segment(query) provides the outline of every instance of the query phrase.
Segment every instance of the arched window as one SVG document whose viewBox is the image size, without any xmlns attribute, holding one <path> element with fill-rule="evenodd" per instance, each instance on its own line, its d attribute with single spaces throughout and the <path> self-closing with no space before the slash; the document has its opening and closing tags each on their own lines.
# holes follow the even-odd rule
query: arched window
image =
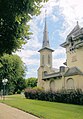
<svg viewBox="0 0 83 119">
<path fill-rule="evenodd" d="M 53 81 L 50 81 L 50 89 L 51 91 L 55 91 L 55 81 L 51 80 Z"/>
<path fill-rule="evenodd" d="M 72 78 L 68 78 L 66 82 L 67 86 L 67 89 L 74 89 L 74 80 Z"/>
<path fill-rule="evenodd" d="M 44 71 L 44 76 L 48 75 L 47 74 L 47 71 Z"/>
</svg>

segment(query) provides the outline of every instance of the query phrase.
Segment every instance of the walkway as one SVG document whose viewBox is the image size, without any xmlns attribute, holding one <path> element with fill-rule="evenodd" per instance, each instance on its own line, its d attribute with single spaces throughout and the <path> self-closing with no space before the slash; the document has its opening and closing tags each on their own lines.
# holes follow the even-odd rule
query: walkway
<svg viewBox="0 0 83 119">
<path fill-rule="evenodd" d="M 14 108 L 2 103 L 0 103 L 0 119 L 40 119 L 28 113 L 22 111 L 18 109 Z"/>
</svg>

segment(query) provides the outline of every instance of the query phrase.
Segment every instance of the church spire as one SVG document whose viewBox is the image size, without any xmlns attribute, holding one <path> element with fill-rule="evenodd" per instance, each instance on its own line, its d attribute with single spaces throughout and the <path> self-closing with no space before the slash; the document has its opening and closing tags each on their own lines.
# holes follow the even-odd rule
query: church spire
<svg viewBox="0 0 83 119">
<path fill-rule="evenodd" d="M 45 13 L 45 24 L 44 28 L 43 41 L 42 48 L 46 47 L 50 48 L 48 36 L 48 34 L 47 24 L 46 17 L 46 10 Z"/>
<path fill-rule="evenodd" d="M 46 9 L 45 11 L 45 23 L 43 35 L 43 39 L 42 48 L 37 52 L 43 51 L 41 50 L 47 49 L 53 52 L 54 50 L 53 51 L 50 47 L 48 35 L 48 30 L 47 26 L 46 13 Z"/>
</svg>

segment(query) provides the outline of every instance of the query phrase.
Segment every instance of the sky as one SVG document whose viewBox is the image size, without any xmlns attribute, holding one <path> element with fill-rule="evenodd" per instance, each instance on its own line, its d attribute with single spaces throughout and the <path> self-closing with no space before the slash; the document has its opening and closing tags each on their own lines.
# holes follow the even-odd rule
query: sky
<svg viewBox="0 0 83 119">
<path fill-rule="evenodd" d="M 47 25 L 48 29 L 48 33 L 50 45 L 51 48 L 55 50 L 53 53 L 53 68 L 60 68 L 58 67 L 63 66 L 63 64 L 66 60 L 66 50 L 59 45 L 66 41 L 66 38 L 67 36 L 76 25 L 77 21 L 78 21 L 80 26 L 83 27 L 83 0 L 50 0 L 46 3 L 41 3 L 43 4 L 43 8 L 41 10 L 41 14 L 38 16 L 33 16 L 29 23 L 26 23 L 30 25 L 30 31 L 32 31 L 33 35 L 32 35 L 30 40 L 23 46 L 22 50 L 21 50 L 18 52 L 17 53 L 21 58 L 24 63 L 25 63 L 26 69 L 26 78 L 35 77 L 37 77 L 37 71 L 40 65 L 40 55 L 38 51 L 38 50 L 42 48 L 43 35 L 45 20 L 45 9 L 46 11 Z"/>
</svg>

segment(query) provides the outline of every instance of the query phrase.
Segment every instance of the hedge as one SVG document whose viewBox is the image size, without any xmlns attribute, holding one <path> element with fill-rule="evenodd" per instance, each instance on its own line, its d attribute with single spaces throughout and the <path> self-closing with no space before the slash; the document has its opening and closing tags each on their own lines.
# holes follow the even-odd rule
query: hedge
<svg viewBox="0 0 83 119">
<path fill-rule="evenodd" d="M 75 90 L 62 90 L 55 92 L 50 91 L 46 92 L 44 90 L 35 88 L 36 89 L 29 88 L 27 89 L 25 89 L 25 93 L 24 93 L 26 98 L 29 99 L 33 99 L 40 100 L 49 101 L 56 102 L 67 103 L 74 104 L 83 105 L 83 94 L 82 90 L 79 89 Z"/>
</svg>

